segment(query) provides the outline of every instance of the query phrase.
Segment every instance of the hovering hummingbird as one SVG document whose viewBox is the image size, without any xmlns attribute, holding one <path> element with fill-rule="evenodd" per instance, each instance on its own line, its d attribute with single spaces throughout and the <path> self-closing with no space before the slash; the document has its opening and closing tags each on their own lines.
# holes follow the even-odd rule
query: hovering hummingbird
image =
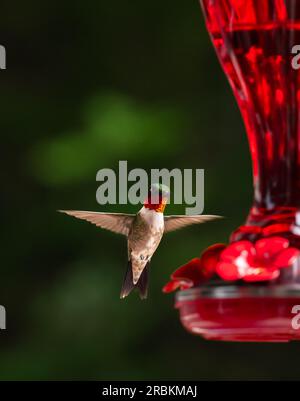
<svg viewBox="0 0 300 401">
<path fill-rule="evenodd" d="M 170 193 L 168 186 L 160 184 L 153 184 L 150 188 L 148 195 L 144 202 L 144 205 L 136 215 L 132 214 L 94 212 L 85 211 L 59 210 L 61 212 L 89 222 L 97 226 L 127 237 L 128 255 L 128 263 L 126 272 L 121 289 L 120 298 L 125 298 L 135 288 L 139 289 L 140 298 L 143 299 L 147 298 L 148 286 L 148 274 L 150 262 L 164 234 L 190 225 L 202 223 L 220 218 L 220 216 L 208 215 L 194 215 L 190 216 L 182 215 L 176 215 L 164 216 L 164 210 L 169 199 Z"/>
</svg>

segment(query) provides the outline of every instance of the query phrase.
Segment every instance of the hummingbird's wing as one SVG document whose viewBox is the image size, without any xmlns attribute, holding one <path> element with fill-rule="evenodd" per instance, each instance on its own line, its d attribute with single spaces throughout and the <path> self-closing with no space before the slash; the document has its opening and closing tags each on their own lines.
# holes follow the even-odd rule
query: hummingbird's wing
<svg viewBox="0 0 300 401">
<path fill-rule="evenodd" d="M 126 236 L 128 235 L 133 222 L 136 215 L 131 214 L 111 213 L 107 213 L 84 211 L 62 210 L 58 211 L 80 219 L 85 220 L 97 226 L 111 231 L 118 234 L 122 234 Z"/>
<path fill-rule="evenodd" d="M 193 224 L 200 224 L 209 221 L 222 218 L 221 216 L 209 215 L 194 215 L 190 216 L 184 215 L 171 215 L 169 216 L 165 216 L 164 218 L 164 222 L 165 226 L 164 231 L 165 233 L 183 228 Z"/>
</svg>

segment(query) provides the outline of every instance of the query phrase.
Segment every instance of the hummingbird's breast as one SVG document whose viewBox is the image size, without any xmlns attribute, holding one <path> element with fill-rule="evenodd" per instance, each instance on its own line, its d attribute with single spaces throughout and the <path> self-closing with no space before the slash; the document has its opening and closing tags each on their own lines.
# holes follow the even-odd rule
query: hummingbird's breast
<svg viewBox="0 0 300 401">
<path fill-rule="evenodd" d="M 128 246 L 129 258 L 132 262 L 133 280 L 135 284 L 137 282 L 144 268 L 149 261 L 160 243 L 164 230 L 164 218 L 163 213 L 159 213 L 154 210 L 151 210 L 143 207 L 136 217 L 128 237 Z"/>
</svg>

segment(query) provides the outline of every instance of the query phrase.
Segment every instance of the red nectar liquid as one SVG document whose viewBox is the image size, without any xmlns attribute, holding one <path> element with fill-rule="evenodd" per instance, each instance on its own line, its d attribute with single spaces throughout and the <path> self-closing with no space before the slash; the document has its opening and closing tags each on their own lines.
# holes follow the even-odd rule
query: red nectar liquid
<svg viewBox="0 0 300 401">
<path fill-rule="evenodd" d="M 300 246 L 300 237 L 294 234 L 296 221 L 296 215 L 300 207 L 300 69 L 293 68 L 292 60 L 296 55 L 292 52 L 295 45 L 300 44 L 300 1 L 296 0 L 201 0 L 208 29 L 220 60 L 237 100 L 246 128 L 252 157 L 254 185 L 254 203 L 245 226 L 239 228 L 233 235 L 232 240 L 249 239 L 276 234 L 288 236 L 292 244 Z"/>
</svg>

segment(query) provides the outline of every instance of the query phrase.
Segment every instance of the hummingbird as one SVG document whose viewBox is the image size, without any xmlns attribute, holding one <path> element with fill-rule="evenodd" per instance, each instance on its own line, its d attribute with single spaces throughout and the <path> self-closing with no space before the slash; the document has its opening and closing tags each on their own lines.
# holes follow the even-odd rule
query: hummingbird
<svg viewBox="0 0 300 401">
<path fill-rule="evenodd" d="M 193 224 L 198 224 L 221 218 L 221 216 L 209 215 L 174 215 L 164 216 L 164 211 L 170 196 L 170 190 L 166 185 L 160 184 L 152 184 L 149 190 L 143 206 L 137 214 L 109 213 L 85 211 L 65 210 L 58 211 L 80 219 L 85 220 L 97 226 L 115 233 L 124 235 L 127 239 L 128 260 L 127 267 L 121 290 L 120 297 L 122 299 L 129 295 L 134 288 L 137 288 L 141 299 L 146 299 L 148 291 L 148 280 L 149 266 L 152 258 L 161 241 L 163 234 L 180 229 Z"/>
</svg>

